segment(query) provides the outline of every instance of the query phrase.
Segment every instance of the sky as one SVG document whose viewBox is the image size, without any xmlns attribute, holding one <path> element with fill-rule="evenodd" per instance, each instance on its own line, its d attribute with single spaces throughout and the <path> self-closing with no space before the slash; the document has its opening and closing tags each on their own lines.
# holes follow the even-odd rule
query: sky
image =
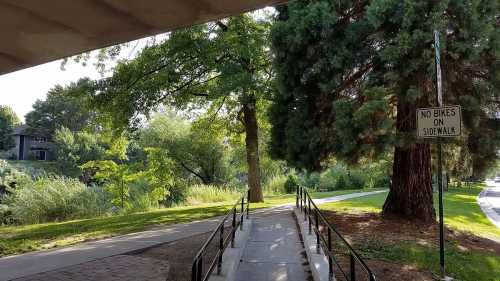
<svg viewBox="0 0 500 281">
<path fill-rule="evenodd" d="M 13 108 L 21 120 L 24 120 L 25 114 L 31 111 L 33 103 L 38 99 L 45 99 L 47 92 L 57 84 L 63 85 L 67 85 L 83 77 L 88 77 L 93 79 L 97 79 L 101 76 L 91 63 L 85 67 L 79 64 L 69 61 L 65 68 L 66 70 L 61 70 L 61 60 L 56 61 L 37 66 L 0 76 L 0 105 L 7 105 Z"/>
</svg>

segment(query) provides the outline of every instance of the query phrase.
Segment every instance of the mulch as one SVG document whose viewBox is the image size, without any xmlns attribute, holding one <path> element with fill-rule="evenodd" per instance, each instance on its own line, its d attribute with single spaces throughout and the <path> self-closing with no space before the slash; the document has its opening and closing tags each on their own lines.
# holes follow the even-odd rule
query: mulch
<svg viewBox="0 0 500 281">
<path fill-rule="evenodd" d="M 390 218 L 381 216 L 380 214 L 371 213 L 351 214 L 330 212 L 324 213 L 327 218 L 355 249 L 362 249 L 369 245 L 376 245 L 379 247 L 401 243 L 416 243 L 425 246 L 433 246 L 437 248 L 439 243 L 439 227 L 437 223 L 429 224 L 423 224 L 416 221 L 408 221 L 397 217 Z M 424 281 L 429 280 L 436 280 L 434 274 L 427 271 L 423 271 L 408 265 L 369 258 L 367 260 L 368 266 L 372 269 L 379 280 L 396 280 L 401 281 L 420 280 Z M 450 229 L 446 229 L 446 242 L 452 244 L 458 249 L 465 252 L 473 250 L 494 253 L 500 255 L 500 243 L 492 240 L 465 233 L 455 231 Z M 340 261 L 344 268 L 348 265 L 348 259 L 341 256 Z M 341 277 L 337 280 L 343 280 Z"/>
</svg>

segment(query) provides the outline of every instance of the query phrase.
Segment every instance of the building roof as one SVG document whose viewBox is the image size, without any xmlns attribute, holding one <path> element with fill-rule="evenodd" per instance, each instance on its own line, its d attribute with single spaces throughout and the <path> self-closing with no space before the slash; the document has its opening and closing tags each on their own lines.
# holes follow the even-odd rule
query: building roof
<svg viewBox="0 0 500 281">
<path fill-rule="evenodd" d="M 17 70 L 88 51 L 133 40 L 216 19 L 271 5 L 287 2 L 286 0 L 132 0 L 48 0 L 41 1 L 24 0 L 0 0 L 0 75 Z"/>
<path fill-rule="evenodd" d="M 27 125 L 23 124 L 24 125 L 20 125 L 15 128 L 14 129 L 12 135 L 16 136 L 17 135 L 33 136 L 48 137 L 50 134 L 45 130 L 33 128 Z"/>
</svg>

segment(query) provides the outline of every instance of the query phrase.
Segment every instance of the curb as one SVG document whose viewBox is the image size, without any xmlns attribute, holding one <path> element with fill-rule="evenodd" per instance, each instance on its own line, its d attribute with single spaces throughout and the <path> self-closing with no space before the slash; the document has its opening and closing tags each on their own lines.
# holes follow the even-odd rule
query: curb
<svg viewBox="0 0 500 281">
<path fill-rule="evenodd" d="M 485 215 L 491 222 L 494 225 L 499 228 L 500 228 L 500 215 L 498 215 L 493 209 L 493 205 L 492 207 L 485 196 L 487 192 L 493 190 L 490 188 L 486 188 L 488 189 L 485 189 L 478 195 L 476 200 L 481 209 Z"/>
<path fill-rule="evenodd" d="M 308 221 L 303 219 L 303 214 L 299 210 L 299 209 L 294 208 L 294 214 L 300 229 L 300 234 L 302 237 L 309 265 L 314 281 L 336 281 L 335 277 L 329 278 L 329 269 L 328 260 L 320 246 L 319 251 L 318 252 L 316 245 L 316 237 L 312 231 L 313 234 L 309 235 L 308 228 Z"/>
<path fill-rule="evenodd" d="M 237 269 L 239 265 L 248 241 L 252 226 L 252 219 L 246 219 L 243 224 L 243 231 L 239 230 L 236 233 L 235 244 L 235 248 L 228 247 L 225 251 L 223 255 L 223 261 L 221 273 L 219 276 L 214 272 L 208 280 L 211 281 L 231 281 L 235 280 L 236 274 Z"/>
</svg>

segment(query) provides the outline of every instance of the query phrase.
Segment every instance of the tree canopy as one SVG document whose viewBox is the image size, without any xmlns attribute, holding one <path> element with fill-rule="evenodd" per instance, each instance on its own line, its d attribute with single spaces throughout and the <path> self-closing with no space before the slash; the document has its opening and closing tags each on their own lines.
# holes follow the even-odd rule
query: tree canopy
<svg viewBox="0 0 500 281">
<path fill-rule="evenodd" d="M 14 127 L 20 124 L 20 121 L 18 117 L 11 107 L 7 106 L 0 105 L 0 150 L 7 150 L 11 148 L 14 144 L 12 134 Z"/>
<path fill-rule="evenodd" d="M 288 6 L 279 9 L 279 16 L 272 32 L 272 38 L 279 89 L 271 111 L 273 127 L 272 146 L 274 156 L 287 160 L 295 166 L 312 170 L 320 170 L 331 157 L 340 158 L 352 163 L 363 157 L 374 157 L 394 147 L 394 164 L 391 191 L 383 211 L 430 220 L 433 216 L 430 162 L 431 154 L 429 143 L 415 139 L 416 108 L 435 105 L 435 69 L 433 43 L 433 30 L 441 30 L 442 66 L 444 81 L 444 104 L 460 104 L 463 109 L 466 143 L 473 155 L 477 155 L 475 167 L 481 169 L 480 162 L 487 166 L 498 150 L 500 137 L 498 127 L 500 72 L 500 47 L 499 2 L 495 0 L 449 1 L 305 1 L 290 1 Z"/>
<path fill-rule="evenodd" d="M 95 111 L 90 109 L 89 96 L 89 91 L 93 90 L 93 83 L 88 79 L 80 79 L 80 80 L 65 87 L 57 85 L 48 92 L 45 100 L 37 100 L 33 105 L 33 110 L 25 116 L 26 124 L 33 128 L 42 129 L 52 134 L 60 127 L 68 128 L 70 131 L 75 132 L 86 128 L 90 128 L 95 125 Z"/>
<path fill-rule="evenodd" d="M 100 81 L 94 100 L 104 109 L 112 112 L 113 123 L 119 127 L 138 127 L 142 119 L 160 105 L 169 105 L 181 110 L 212 108 L 215 115 L 224 112 L 224 115 L 233 117 L 244 125 L 246 138 L 247 151 L 248 177 L 252 201 L 263 201 L 260 179 L 260 171 L 258 141 L 257 100 L 270 92 L 272 77 L 269 51 L 267 38 L 270 25 L 268 20 L 257 20 L 248 14 L 215 22 L 200 25 L 172 32 L 163 42 L 145 48 L 135 59 L 118 64 L 114 70 L 112 77 Z"/>
<path fill-rule="evenodd" d="M 206 124 L 201 124 L 197 122 L 190 124 L 185 120 L 179 118 L 172 114 L 155 114 L 146 128 L 141 131 L 141 145 L 147 149 L 156 148 L 160 149 L 172 163 L 170 169 L 174 169 L 184 174 L 184 178 L 194 178 L 205 184 L 223 184 L 226 178 L 225 155 L 222 134 L 212 129 Z"/>
</svg>

